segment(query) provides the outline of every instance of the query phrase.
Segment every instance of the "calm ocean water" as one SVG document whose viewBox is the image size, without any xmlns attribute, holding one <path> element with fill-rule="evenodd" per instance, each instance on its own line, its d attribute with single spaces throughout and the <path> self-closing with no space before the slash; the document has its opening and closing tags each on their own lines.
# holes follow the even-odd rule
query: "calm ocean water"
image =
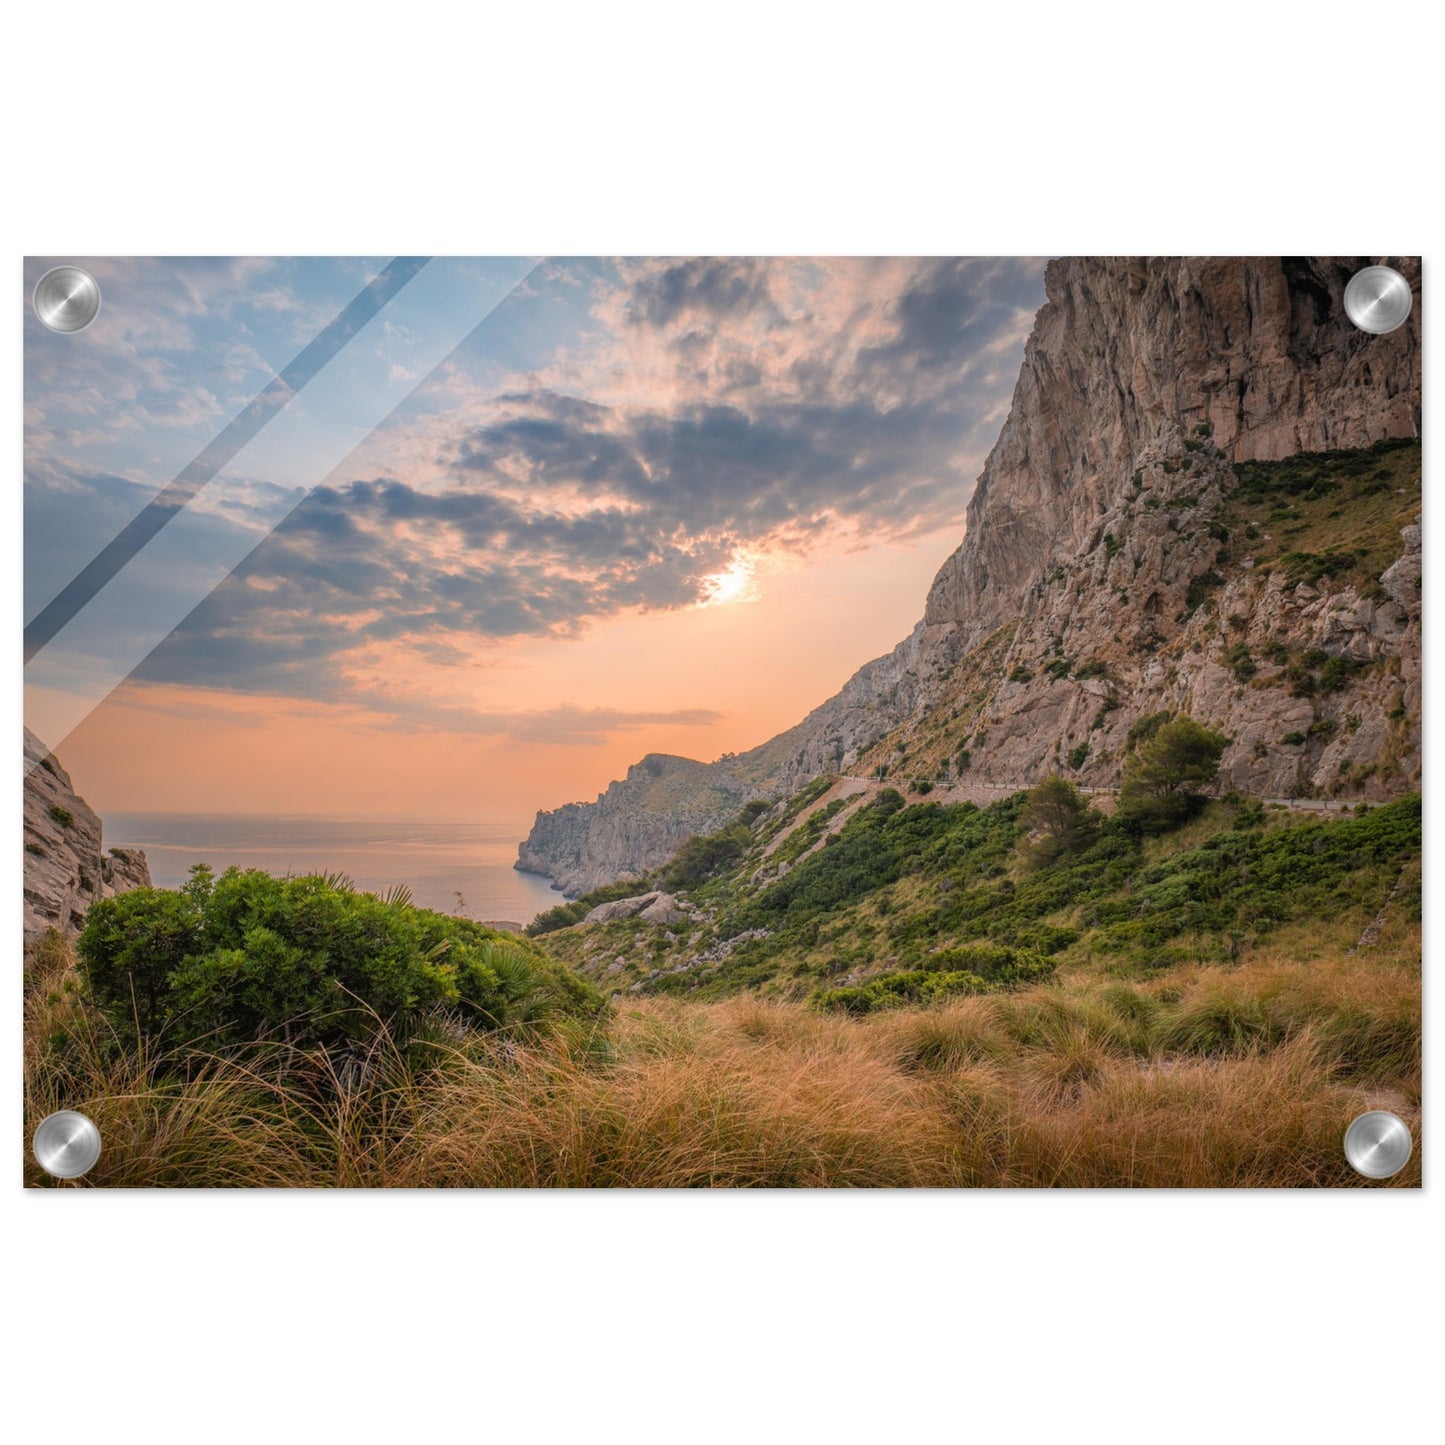
<svg viewBox="0 0 1445 1445">
<path fill-rule="evenodd" d="M 144 848 L 156 886 L 174 887 L 184 882 L 191 865 L 205 862 L 218 872 L 229 866 L 261 868 L 274 874 L 337 873 L 348 874 L 358 888 L 378 892 L 399 883 L 409 887 L 417 905 L 449 912 L 459 911 L 456 896 L 460 892 L 468 917 L 528 923 L 538 912 L 564 901 L 545 879 L 513 870 L 519 841 L 525 836 L 530 823 L 400 823 L 215 815 L 108 813 L 104 820 L 106 845 Z"/>
</svg>

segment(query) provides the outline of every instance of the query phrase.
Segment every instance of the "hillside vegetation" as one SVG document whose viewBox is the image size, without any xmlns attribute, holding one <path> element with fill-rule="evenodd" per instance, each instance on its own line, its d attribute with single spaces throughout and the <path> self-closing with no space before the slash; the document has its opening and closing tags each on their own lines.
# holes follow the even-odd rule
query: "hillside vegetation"
<svg viewBox="0 0 1445 1445">
<path fill-rule="evenodd" d="M 1143 836 L 1118 820 L 1094 816 L 1076 848 L 1041 864 L 1023 821 L 1029 794 L 1019 793 L 991 806 L 913 802 L 886 786 L 853 805 L 836 833 L 812 827 L 833 805 L 815 802 L 800 823 L 787 823 L 787 811 L 758 821 L 749 850 L 720 865 L 710 879 L 676 896 L 690 911 L 687 920 L 660 927 L 637 918 L 588 925 L 571 918 L 595 900 L 565 906 L 569 922 L 545 914 L 532 927 L 549 951 L 607 990 L 719 998 L 749 987 L 797 1001 L 899 972 L 963 970 L 989 982 L 1039 978 L 1063 969 L 1137 981 L 1184 963 L 1228 964 L 1263 946 L 1329 925 L 1329 938 L 1341 949 L 1350 947 L 1399 886 L 1418 893 L 1419 795 L 1343 817 L 1321 818 L 1242 799 L 1214 800 L 1185 825 L 1163 836 Z M 800 855 L 786 861 L 793 839 L 806 840 Z"/>
</svg>

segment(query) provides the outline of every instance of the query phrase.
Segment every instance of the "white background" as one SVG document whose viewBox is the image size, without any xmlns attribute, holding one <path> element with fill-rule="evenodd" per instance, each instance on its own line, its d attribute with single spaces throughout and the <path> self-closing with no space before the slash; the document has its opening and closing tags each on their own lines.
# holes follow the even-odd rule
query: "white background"
<svg viewBox="0 0 1445 1445">
<path fill-rule="evenodd" d="M 23 253 L 1326 253 L 1432 255 L 1439 234 L 1438 71 L 1410 8 L 999 4 L 990 12 L 921 4 L 550 5 L 502 13 L 464 6 L 78 4 L 11 15 L 4 48 L 5 257 L 18 309 Z M 978 1438 L 1140 1441 L 1415 1438 L 1439 1412 L 1440 1193 L 680 1196 L 123 1194 L 22 1190 L 15 1154 L 4 1190 L 0 1429 L 11 1438 L 370 1441 L 396 1437 L 665 1440 Z M 20 731 L 20 328 L 13 308 L 5 347 L 3 587 L 14 649 L 3 692 L 10 736 Z M 1 1071 L 13 1129 L 19 1126 L 19 828 L 0 829 L 8 881 L 0 896 L 15 957 Z M 1428 1036 L 1440 1037 L 1438 989 L 1427 988 Z M 1438 903 L 1427 910 L 1427 967 L 1438 935 Z M 18 765 L 7 782 L 8 817 L 20 812 Z M 1430 754 L 1443 715 L 1429 687 Z M 1434 588 L 1427 637 L 1443 633 Z"/>
</svg>

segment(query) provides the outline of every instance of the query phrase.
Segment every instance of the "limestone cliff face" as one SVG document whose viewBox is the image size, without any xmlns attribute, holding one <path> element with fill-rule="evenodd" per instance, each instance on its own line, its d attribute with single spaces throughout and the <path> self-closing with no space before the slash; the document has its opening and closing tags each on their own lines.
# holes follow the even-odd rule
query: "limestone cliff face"
<svg viewBox="0 0 1445 1445">
<path fill-rule="evenodd" d="M 24 734 L 24 934 L 27 941 L 53 927 L 70 934 L 79 931 L 90 903 L 136 887 L 150 886 L 151 880 L 145 854 L 138 850 L 104 850 L 101 820 L 76 793 L 67 772 L 27 728 Z"/>
<path fill-rule="evenodd" d="M 615 879 L 638 877 L 667 861 L 693 834 L 710 832 L 736 815 L 744 802 L 766 790 L 755 787 L 731 759 L 711 765 L 669 755 L 651 754 L 630 768 L 625 779 L 611 784 L 593 804 L 571 803 L 553 811 L 539 812 L 531 833 L 519 850 L 518 869 L 548 876 L 571 896 Z"/>
<path fill-rule="evenodd" d="M 1302 452 L 1366 446 L 1382 438 L 1418 436 L 1421 411 L 1419 260 L 1390 258 L 1417 294 L 1410 319 L 1402 329 L 1381 338 L 1357 330 L 1343 311 L 1343 286 L 1370 258 L 1339 259 L 1075 259 L 1053 262 L 1046 271 L 1048 302 L 1039 312 L 1025 354 L 1010 413 L 968 505 L 966 538 L 933 581 L 924 622 L 959 628 L 958 647 L 964 652 L 1019 613 L 1035 582 L 1086 550 L 1101 518 L 1120 498 L 1145 450 L 1208 425 L 1217 451 L 1230 461 L 1281 459 Z"/>
<path fill-rule="evenodd" d="M 1024 786 L 1057 769 L 1097 787 L 1117 782 L 1131 725 L 1144 713 L 1186 710 L 1230 736 L 1222 784 L 1265 796 L 1386 797 L 1418 785 L 1420 764 L 1419 471 L 1407 476 L 1402 453 L 1383 458 L 1352 513 L 1325 467 L 1308 505 L 1242 509 L 1238 466 L 1418 437 L 1421 413 L 1419 261 L 1384 258 L 1411 281 L 1417 298 L 1407 325 L 1383 338 L 1357 331 L 1342 309 L 1344 283 L 1372 259 L 1071 259 L 1052 263 L 1007 420 L 976 485 L 963 542 L 934 579 L 919 627 L 891 653 L 868 664 L 802 723 L 750 753 L 707 766 L 679 761 L 666 797 L 633 771 L 595 803 L 541 814 L 518 864 L 550 875 L 570 891 L 656 867 L 688 834 L 721 824 L 748 797 L 784 793 L 819 773 L 889 770 L 892 777 L 955 775 Z M 1363 522 L 1373 539 L 1341 563 Z"/>
</svg>

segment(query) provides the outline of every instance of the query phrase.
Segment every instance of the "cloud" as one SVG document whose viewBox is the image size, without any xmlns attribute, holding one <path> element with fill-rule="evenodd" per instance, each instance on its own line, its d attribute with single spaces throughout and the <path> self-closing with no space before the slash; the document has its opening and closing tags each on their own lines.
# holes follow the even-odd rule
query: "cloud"
<svg viewBox="0 0 1445 1445">
<path fill-rule="evenodd" d="M 555 263 L 534 275 L 507 319 L 516 335 L 535 325 L 535 364 L 513 369 L 500 387 L 485 355 L 458 354 L 419 394 L 423 402 L 374 435 L 349 478 L 315 490 L 146 662 L 140 678 L 323 698 L 348 698 L 366 687 L 361 659 L 398 647 L 435 660 L 529 636 L 576 636 L 596 620 L 634 610 L 667 610 L 699 605 L 738 558 L 887 544 L 960 523 L 972 484 L 1005 412 L 1032 311 L 1042 300 L 1042 263 L 1012 261 L 712 260 L 617 263 L 605 276 Z M 401 707 L 404 688 L 394 688 L 386 706 Z"/>
<path fill-rule="evenodd" d="M 732 258 L 700 258 L 691 260 L 666 262 L 642 273 L 627 291 L 622 310 L 632 324 L 663 329 L 680 321 L 715 322 L 719 319 L 774 309 L 769 262 L 763 260 Z"/>
</svg>

